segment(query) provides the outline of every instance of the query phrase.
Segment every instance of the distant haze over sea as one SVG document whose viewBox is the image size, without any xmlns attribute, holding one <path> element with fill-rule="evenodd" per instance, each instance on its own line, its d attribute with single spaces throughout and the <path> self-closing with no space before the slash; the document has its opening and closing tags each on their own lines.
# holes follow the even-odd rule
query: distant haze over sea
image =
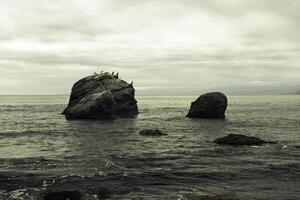
<svg viewBox="0 0 300 200">
<path fill-rule="evenodd" d="M 146 90 L 139 90 L 137 87 L 137 95 L 192 95 L 199 95 L 206 92 L 219 91 L 223 92 L 229 95 L 287 95 L 300 94 L 300 85 L 285 85 L 271 86 L 249 85 L 246 85 L 242 86 L 227 86 L 211 87 L 207 87 L 207 89 L 199 89 L 195 87 L 193 88 L 180 88 L 180 86 L 175 88 L 164 88 L 154 89 L 156 88 L 150 89 L 150 88 Z"/>
<path fill-rule="evenodd" d="M 300 94 L 300 84 L 266 84 L 258 81 L 250 84 L 230 85 L 220 85 L 220 83 L 213 85 L 208 83 L 206 84 L 188 84 L 179 80 L 177 85 L 171 84 L 161 84 L 160 86 L 156 86 L 157 83 L 153 84 L 146 85 L 142 84 L 138 81 L 133 80 L 136 91 L 136 95 L 141 96 L 163 96 L 174 95 L 178 96 L 193 95 L 199 95 L 208 92 L 220 91 L 228 95 L 289 95 Z M 10 90 L 2 85 L 0 85 L 0 95 L 69 95 L 71 91 L 72 85 L 80 79 L 91 74 L 84 74 L 70 80 L 66 80 L 66 82 L 58 88 L 50 84 L 46 86 L 44 85 L 34 85 L 36 86 L 25 85 L 22 87 L 17 87 Z M 130 81 L 132 77 L 127 77 L 125 73 L 120 75 Z"/>
</svg>

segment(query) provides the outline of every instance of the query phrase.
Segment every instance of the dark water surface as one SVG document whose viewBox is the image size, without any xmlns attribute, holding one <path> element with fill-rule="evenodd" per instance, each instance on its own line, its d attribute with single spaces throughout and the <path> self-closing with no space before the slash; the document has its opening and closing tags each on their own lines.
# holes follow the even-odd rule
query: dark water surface
<svg viewBox="0 0 300 200">
<path fill-rule="evenodd" d="M 189 119 L 184 117 L 189 108 L 190 104 L 196 97 L 138 97 L 140 112 L 137 118 L 102 121 L 67 121 L 60 113 L 64 108 L 68 100 L 68 96 L 0 96 L 0 199 L 14 199 L 18 200 L 37 199 L 40 193 L 49 187 L 68 187 L 88 191 L 83 199 L 97 199 L 93 191 L 88 190 L 99 186 L 107 187 L 112 193 L 111 199 L 168 199 L 173 200 L 202 199 L 206 196 L 221 196 L 228 199 L 293 199 L 300 199 L 300 96 L 230 96 L 226 120 Z M 236 133 L 257 136 L 263 139 L 279 142 L 258 147 L 236 147 L 215 145 L 211 141 L 230 133 Z M 169 135 L 161 137 L 149 137 L 141 136 L 137 133 L 144 128 L 158 128 Z"/>
</svg>

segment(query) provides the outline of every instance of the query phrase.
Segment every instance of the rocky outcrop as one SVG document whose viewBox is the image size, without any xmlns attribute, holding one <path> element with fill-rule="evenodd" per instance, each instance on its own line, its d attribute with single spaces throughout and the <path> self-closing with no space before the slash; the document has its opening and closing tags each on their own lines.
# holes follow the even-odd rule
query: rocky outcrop
<svg viewBox="0 0 300 200">
<path fill-rule="evenodd" d="M 95 74 L 84 78 L 80 80 L 74 84 L 72 90 L 67 108 L 63 112 L 63 113 L 67 119 L 90 119 L 107 118 L 111 118 L 123 116 L 133 116 L 138 113 L 138 109 L 137 102 L 135 98 L 135 90 L 132 83 L 130 85 L 125 81 L 120 79 L 118 75 L 111 74 L 106 72 L 107 73 Z"/>
<path fill-rule="evenodd" d="M 260 145 L 268 143 L 275 143 L 273 142 L 268 142 L 259 138 L 250 136 L 247 136 L 239 134 L 230 134 L 224 137 L 220 138 L 214 140 L 214 144 L 215 143 L 223 145 Z"/>
<path fill-rule="evenodd" d="M 145 129 L 139 132 L 140 135 L 149 136 L 157 136 L 168 135 L 164 133 L 157 129 Z"/>
<path fill-rule="evenodd" d="M 227 108 L 227 98 L 223 93 L 217 92 L 213 92 L 211 93 L 207 93 L 200 96 L 196 101 L 192 102 L 191 107 L 188 114 L 187 113 L 187 117 L 192 118 L 225 118 L 225 112 Z"/>
</svg>

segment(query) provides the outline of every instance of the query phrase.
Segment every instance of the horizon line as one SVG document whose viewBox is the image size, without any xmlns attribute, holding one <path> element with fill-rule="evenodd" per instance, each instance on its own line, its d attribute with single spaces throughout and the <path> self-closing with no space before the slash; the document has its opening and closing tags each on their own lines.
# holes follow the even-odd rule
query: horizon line
<svg viewBox="0 0 300 200">
<path fill-rule="evenodd" d="M 284 93 L 286 94 L 281 93 L 281 94 L 276 93 L 272 94 L 250 93 L 252 94 L 234 93 L 228 93 L 224 95 L 233 96 L 297 96 L 300 94 Z M 70 96 L 70 94 L 0 94 L 0 96 Z M 149 96 L 197 96 L 210 92 L 203 92 L 205 93 L 195 94 L 151 94 L 135 95 L 136 97 Z"/>
</svg>

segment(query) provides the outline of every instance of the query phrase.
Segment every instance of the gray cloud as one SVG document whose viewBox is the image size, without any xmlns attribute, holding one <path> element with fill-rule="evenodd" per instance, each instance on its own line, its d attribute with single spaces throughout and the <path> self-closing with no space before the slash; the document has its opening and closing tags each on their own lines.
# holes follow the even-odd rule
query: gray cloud
<svg viewBox="0 0 300 200">
<path fill-rule="evenodd" d="M 150 1 L 142 0 L 89 0 L 44 1 L 26 0 L 4 0 L 0 5 L 0 21 L 1 25 L 0 40 L 0 94 L 67 94 L 76 80 L 97 70 L 118 71 L 128 81 L 134 80 L 138 94 L 177 94 L 197 93 L 211 89 L 221 88 L 254 87 L 279 88 L 280 85 L 291 86 L 299 85 L 300 37 L 299 11 L 300 1 L 287 0 L 284 4 L 278 0 L 225 0 L 221 2 L 217 0 L 168 0 L 162 1 L 154 0 Z"/>
</svg>

